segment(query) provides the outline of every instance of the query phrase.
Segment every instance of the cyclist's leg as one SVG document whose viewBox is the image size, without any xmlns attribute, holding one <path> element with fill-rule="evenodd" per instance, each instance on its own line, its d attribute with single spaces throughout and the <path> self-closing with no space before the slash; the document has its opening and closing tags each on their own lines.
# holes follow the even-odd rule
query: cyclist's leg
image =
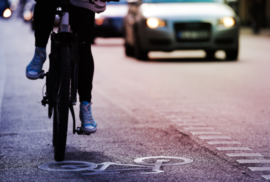
<svg viewBox="0 0 270 182">
<path fill-rule="evenodd" d="M 80 98 L 80 118 L 82 122 L 82 127 L 85 131 L 90 133 L 96 131 L 97 124 L 93 118 L 91 108 L 91 96 L 92 84 L 94 69 L 94 62 L 91 50 L 91 41 L 93 32 L 95 16 L 95 13 L 87 9 L 74 6 L 71 5 L 70 10 L 70 23 L 72 31 L 79 35 L 81 41 L 84 42 L 84 45 L 80 45 L 79 50 L 80 61 L 79 66 L 78 86 L 78 90 Z"/>
<path fill-rule="evenodd" d="M 59 2 L 59 0 L 37 0 L 37 2 L 35 6 L 34 15 L 35 37 L 35 47 L 36 45 L 34 56 L 30 63 L 28 65 L 26 69 L 26 74 L 27 78 L 32 79 L 36 79 L 40 76 L 43 64 L 45 62 L 46 58 L 46 47 L 49 37 L 51 30 L 52 30 L 55 16 L 56 9 Z"/>
</svg>

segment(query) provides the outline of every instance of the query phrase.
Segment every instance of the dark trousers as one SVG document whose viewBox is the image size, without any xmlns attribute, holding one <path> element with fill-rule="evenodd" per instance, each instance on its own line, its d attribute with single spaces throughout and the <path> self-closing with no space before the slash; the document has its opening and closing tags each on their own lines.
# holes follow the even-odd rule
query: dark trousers
<svg viewBox="0 0 270 182">
<path fill-rule="evenodd" d="M 74 6 L 70 5 L 70 25 L 73 32 L 78 34 L 80 38 L 80 41 L 85 42 L 85 44 L 79 46 L 79 54 L 80 58 L 79 65 L 78 88 L 79 95 L 80 97 L 80 101 L 86 101 L 91 102 L 91 97 L 92 85 L 94 70 L 94 61 L 92 56 L 91 47 L 91 41 L 93 32 L 95 17 L 95 13 L 87 9 Z M 57 7 L 59 3 L 59 0 L 38 0 L 36 4 L 34 13 L 35 33 L 35 46 L 40 47 L 46 47 L 51 32 L 53 28 L 54 20 Z"/>
</svg>

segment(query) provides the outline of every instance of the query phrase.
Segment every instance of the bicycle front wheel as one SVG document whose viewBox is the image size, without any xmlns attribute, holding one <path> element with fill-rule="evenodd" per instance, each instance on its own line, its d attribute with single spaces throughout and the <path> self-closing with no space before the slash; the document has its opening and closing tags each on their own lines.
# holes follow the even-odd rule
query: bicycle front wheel
<svg viewBox="0 0 270 182">
<path fill-rule="evenodd" d="M 71 52 L 70 47 L 66 46 L 62 46 L 60 50 L 61 52 L 61 73 L 57 90 L 57 95 L 56 104 L 54 108 L 54 138 L 55 136 L 54 145 L 54 157 L 56 161 L 61 161 L 64 159 L 65 155 L 66 144 L 67 134 L 68 123 L 69 103 L 69 97 L 70 83 L 71 61 Z"/>
</svg>

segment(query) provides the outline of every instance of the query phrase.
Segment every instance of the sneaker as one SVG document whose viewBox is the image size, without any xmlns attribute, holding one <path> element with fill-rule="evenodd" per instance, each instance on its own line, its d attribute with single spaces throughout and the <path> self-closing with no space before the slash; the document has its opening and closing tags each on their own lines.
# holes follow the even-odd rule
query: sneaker
<svg viewBox="0 0 270 182">
<path fill-rule="evenodd" d="M 82 123 L 81 126 L 82 131 L 85 133 L 95 133 L 97 129 L 97 124 L 93 118 L 91 108 L 92 103 L 90 103 L 86 101 L 82 101 L 80 105 L 80 119 Z"/>
<path fill-rule="evenodd" d="M 43 73 L 42 68 L 44 63 L 46 59 L 46 48 L 44 48 L 36 47 L 35 52 L 34 58 L 32 60 L 28 65 L 26 68 L 26 76 L 28 79 L 35 80 L 39 78 Z"/>
</svg>

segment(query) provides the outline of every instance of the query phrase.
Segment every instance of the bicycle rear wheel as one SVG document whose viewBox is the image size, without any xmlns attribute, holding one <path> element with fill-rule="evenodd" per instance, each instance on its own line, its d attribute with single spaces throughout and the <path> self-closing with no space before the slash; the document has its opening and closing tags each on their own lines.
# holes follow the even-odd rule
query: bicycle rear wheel
<svg viewBox="0 0 270 182">
<path fill-rule="evenodd" d="M 71 52 L 70 47 L 66 46 L 62 46 L 60 50 L 61 58 L 61 73 L 57 91 L 57 95 L 56 104 L 54 108 L 54 138 L 55 136 L 54 145 L 54 157 L 56 161 L 61 161 L 64 159 L 65 155 L 66 144 L 67 134 L 68 121 L 69 105 L 70 78 L 71 66 Z"/>
</svg>

